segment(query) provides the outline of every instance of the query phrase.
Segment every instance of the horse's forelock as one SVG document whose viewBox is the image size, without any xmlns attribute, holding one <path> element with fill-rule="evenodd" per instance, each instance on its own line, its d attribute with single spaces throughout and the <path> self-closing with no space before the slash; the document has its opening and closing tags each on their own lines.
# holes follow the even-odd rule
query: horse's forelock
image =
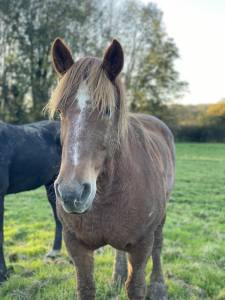
<svg viewBox="0 0 225 300">
<path fill-rule="evenodd" d="M 113 83 L 110 81 L 102 67 L 102 61 L 96 58 L 87 57 L 80 59 L 71 66 L 71 67 L 60 80 L 56 88 L 53 92 L 50 100 L 46 107 L 47 110 L 51 118 L 53 118 L 58 109 L 63 110 L 74 101 L 76 94 L 81 83 L 85 81 L 91 96 L 93 109 L 97 108 L 100 113 L 109 110 L 113 112 L 117 109 L 119 114 L 118 127 L 118 135 L 119 139 L 125 135 L 127 131 L 127 109 L 125 100 L 123 86 L 119 77 Z"/>
</svg>

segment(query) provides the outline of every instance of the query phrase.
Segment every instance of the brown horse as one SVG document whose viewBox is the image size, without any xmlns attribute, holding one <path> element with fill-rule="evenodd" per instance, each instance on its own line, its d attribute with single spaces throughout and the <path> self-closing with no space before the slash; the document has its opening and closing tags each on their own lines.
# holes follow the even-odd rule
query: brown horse
<svg viewBox="0 0 225 300">
<path fill-rule="evenodd" d="M 166 125 L 156 118 L 142 114 L 131 114 L 127 112 L 123 88 L 119 74 L 123 67 L 123 50 L 118 41 L 114 40 L 106 51 L 103 60 L 92 57 L 86 57 L 74 62 L 69 49 L 60 39 L 56 39 L 52 48 L 52 55 L 55 69 L 62 77 L 47 107 L 52 116 L 57 110 L 61 116 L 62 161 L 59 175 L 55 183 L 55 188 L 57 196 L 57 210 L 63 225 L 65 243 L 76 267 L 77 277 L 78 299 L 85 300 L 95 300 L 95 285 L 93 279 L 93 251 L 98 248 L 107 244 L 128 253 L 128 275 L 126 286 L 128 298 L 134 300 L 143 300 L 146 296 L 155 300 L 168 299 L 161 268 L 160 255 L 162 244 L 162 229 L 166 214 L 166 203 L 171 192 L 174 180 L 174 146 L 173 137 Z M 146 295 L 145 272 L 146 263 L 151 255 L 153 260 L 153 267 L 150 286 Z"/>
</svg>

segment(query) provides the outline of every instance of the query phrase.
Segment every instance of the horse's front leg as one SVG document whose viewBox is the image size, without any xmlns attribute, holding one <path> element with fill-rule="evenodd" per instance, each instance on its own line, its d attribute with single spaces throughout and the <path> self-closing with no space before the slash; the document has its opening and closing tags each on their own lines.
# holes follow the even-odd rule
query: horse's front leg
<svg viewBox="0 0 225 300">
<path fill-rule="evenodd" d="M 95 300 L 95 287 L 93 275 L 94 269 L 94 262 L 93 251 L 89 249 L 82 244 L 76 239 L 75 234 L 69 232 L 64 230 L 64 239 L 68 252 L 72 259 L 76 269 L 77 281 L 77 300 Z"/>
<path fill-rule="evenodd" d="M 130 300 L 144 300 L 145 298 L 146 293 L 145 270 L 148 259 L 151 253 L 152 248 L 154 239 L 153 234 L 149 234 L 148 239 L 142 241 L 128 252 L 128 278 L 126 282 L 126 287 L 128 298 Z"/>
<path fill-rule="evenodd" d="M 157 300 L 166 300 L 168 299 L 167 288 L 165 284 L 161 265 L 161 259 L 160 259 L 163 240 L 163 235 L 162 231 L 165 220 L 165 218 L 163 221 L 158 227 L 154 234 L 154 243 L 153 247 L 152 254 L 153 267 L 150 280 L 150 286 L 147 294 L 148 298 L 146 299 Z"/>
<path fill-rule="evenodd" d="M 5 262 L 3 247 L 4 239 L 4 198 L 1 194 L 0 196 L 0 282 L 2 282 L 7 279 L 7 270 Z"/>
<path fill-rule="evenodd" d="M 56 198 L 54 188 L 54 183 L 52 183 L 50 184 L 45 186 L 49 203 L 50 203 L 52 209 L 55 222 L 55 236 L 53 246 L 51 251 L 49 252 L 48 252 L 46 256 L 50 258 L 56 258 L 59 253 L 61 249 L 62 243 L 62 226 L 60 221 L 57 215 L 56 206 Z"/>
<path fill-rule="evenodd" d="M 126 253 L 123 251 L 116 250 L 116 255 L 114 263 L 113 276 L 113 283 L 117 286 L 119 287 L 123 285 L 125 282 L 127 278 L 127 260 Z"/>
</svg>

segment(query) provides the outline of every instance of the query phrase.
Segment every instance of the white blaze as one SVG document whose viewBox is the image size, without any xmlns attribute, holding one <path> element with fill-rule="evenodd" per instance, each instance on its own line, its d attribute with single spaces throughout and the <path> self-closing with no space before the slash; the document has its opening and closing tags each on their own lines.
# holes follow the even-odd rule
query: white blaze
<svg viewBox="0 0 225 300">
<path fill-rule="evenodd" d="M 85 83 L 81 83 L 81 85 L 80 85 L 77 93 L 76 98 L 78 102 L 79 108 L 80 106 L 81 114 L 84 109 L 85 109 L 87 101 L 89 100 L 89 96 L 88 89 L 87 85 Z"/>
<path fill-rule="evenodd" d="M 85 118 L 84 119 L 86 106 L 89 99 L 89 94 L 87 85 L 85 83 L 81 83 L 81 84 L 78 89 L 76 97 L 77 103 L 79 107 L 80 111 L 80 113 L 78 119 L 74 119 L 73 122 L 73 127 L 74 133 L 73 131 L 74 137 L 75 137 L 73 142 L 71 151 L 73 156 L 73 161 L 75 165 L 78 165 L 80 156 L 80 147 L 78 138 L 82 130 Z"/>
</svg>

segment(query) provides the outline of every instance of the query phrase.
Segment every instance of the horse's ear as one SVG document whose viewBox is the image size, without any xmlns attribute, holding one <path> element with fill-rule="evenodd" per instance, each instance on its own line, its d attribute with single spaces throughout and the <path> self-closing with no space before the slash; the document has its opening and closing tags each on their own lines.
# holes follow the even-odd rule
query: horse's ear
<svg viewBox="0 0 225 300">
<path fill-rule="evenodd" d="M 106 72 L 107 75 L 111 81 L 114 81 L 121 71 L 123 67 L 124 61 L 124 57 L 123 50 L 121 45 L 118 41 L 114 39 L 111 44 L 107 49 L 104 55 L 103 62 L 103 68 Z"/>
<path fill-rule="evenodd" d="M 66 45 L 60 38 L 56 38 L 54 42 L 53 43 L 51 53 L 54 67 L 58 74 L 62 75 L 72 66 L 74 62 L 70 51 L 68 47 Z"/>
</svg>

